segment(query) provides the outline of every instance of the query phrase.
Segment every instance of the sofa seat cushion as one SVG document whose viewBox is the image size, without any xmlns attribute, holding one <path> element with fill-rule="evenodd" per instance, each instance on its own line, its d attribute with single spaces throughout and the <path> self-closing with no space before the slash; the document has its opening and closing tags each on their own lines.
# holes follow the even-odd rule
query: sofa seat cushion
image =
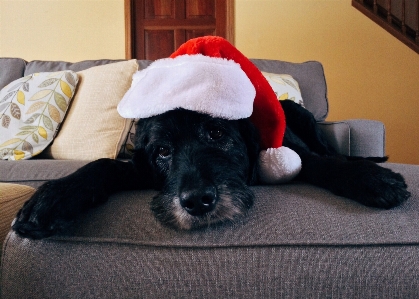
<svg viewBox="0 0 419 299">
<path fill-rule="evenodd" d="M 4 183 L 0 183 L 0 243 L 2 243 L 10 229 L 11 223 L 19 209 L 23 206 L 24 202 L 30 198 L 34 193 L 35 189 L 29 186 L 23 185 Z"/>
<path fill-rule="evenodd" d="M 234 224 L 228 224 L 196 231 L 176 231 L 163 226 L 155 220 L 149 209 L 149 203 L 156 191 L 134 191 L 115 194 L 106 204 L 80 217 L 71 232 L 39 241 L 23 240 L 13 233 L 9 234 L 3 250 L 2 286 L 4 298 L 28 297 L 35 298 L 134 298 L 138 296 L 157 298 L 279 298 L 286 294 L 294 298 L 305 298 L 308 293 L 314 298 L 368 298 L 372 294 L 378 298 L 417 298 L 419 291 L 417 284 L 419 277 L 419 188 L 417 181 L 419 166 L 388 164 L 386 166 L 403 173 L 407 180 L 412 196 L 408 202 L 391 210 L 368 208 L 319 188 L 299 183 L 276 186 L 258 186 L 253 188 L 256 196 L 255 204 L 247 218 Z M 96 277 L 93 286 L 86 277 Z M 33 288 L 39 291 L 34 295 Z"/>
<path fill-rule="evenodd" d="M 326 190 L 298 182 L 274 186 L 258 186 L 252 187 L 256 197 L 254 206 L 247 217 L 233 225 L 223 225 L 202 231 L 180 232 L 163 226 L 156 222 L 149 208 L 149 203 L 157 191 L 133 191 L 116 194 L 104 205 L 90 212 L 87 217 L 82 217 L 71 235 L 56 237 L 60 240 L 82 239 L 89 241 L 113 240 L 117 242 L 149 245 L 202 247 L 209 246 L 293 245 L 315 244 L 320 245 L 358 245 L 419 243 L 419 203 L 417 179 L 419 175 L 419 166 L 412 166 L 396 164 L 385 164 L 386 166 L 404 174 L 409 184 L 413 197 L 402 206 L 389 210 L 370 208 L 333 194 Z"/>
<path fill-rule="evenodd" d="M 63 177 L 72 173 L 89 162 L 90 161 L 67 160 L 37 159 L 31 159 L 23 162 L 21 161 L 8 161 L 0 160 L 0 182 L 19 184 L 27 185 L 36 188 L 43 184 L 46 181 Z"/>
</svg>

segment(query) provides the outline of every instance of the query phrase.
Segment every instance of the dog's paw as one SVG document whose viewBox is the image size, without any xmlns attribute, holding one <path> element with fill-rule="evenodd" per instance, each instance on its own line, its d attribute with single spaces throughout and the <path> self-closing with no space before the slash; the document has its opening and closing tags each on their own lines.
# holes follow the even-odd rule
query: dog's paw
<svg viewBox="0 0 419 299">
<path fill-rule="evenodd" d="M 63 214 L 61 210 L 65 199 L 66 193 L 63 185 L 58 181 L 50 181 L 41 186 L 29 200 L 24 205 L 20 210 L 17 215 L 11 228 L 20 236 L 35 239 L 45 238 L 50 236 L 60 230 L 64 226 L 66 222 L 62 217 Z"/>
<path fill-rule="evenodd" d="M 89 188 L 83 188 L 76 185 L 72 185 L 70 181 L 62 180 L 54 180 L 46 183 L 39 188 L 34 194 L 24 205 L 18 213 L 12 225 L 12 229 L 20 236 L 33 239 L 40 239 L 48 237 L 62 231 L 73 221 L 76 216 L 86 209 L 86 205 L 97 199 Z"/>
<path fill-rule="evenodd" d="M 401 204 L 409 198 L 410 194 L 407 190 L 407 186 L 402 175 L 391 170 L 380 166 L 372 162 L 363 160 L 364 161 L 356 161 L 347 163 L 348 167 L 343 173 L 345 175 L 347 184 L 344 191 L 348 195 L 344 195 L 357 201 L 367 206 L 389 209 L 397 206 Z"/>
</svg>

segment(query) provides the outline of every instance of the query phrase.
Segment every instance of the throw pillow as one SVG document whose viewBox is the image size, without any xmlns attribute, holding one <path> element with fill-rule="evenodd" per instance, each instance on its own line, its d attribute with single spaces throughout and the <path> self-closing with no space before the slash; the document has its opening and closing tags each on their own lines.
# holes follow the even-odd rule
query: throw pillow
<svg viewBox="0 0 419 299">
<path fill-rule="evenodd" d="M 291 75 L 283 74 L 276 74 L 272 73 L 262 72 L 262 73 L 268 81 L 277 96 L 278 100 L 284 100 L 289 99 L 304 107 L 303 98 L 302 100 L 301 91 L 298 83 Z"/>
<path fill-rule="evenodd" d="M 52 72 L 35 73 L 16 80 L 4 87 L 0 92 L 0 157 L 5 160 L 17 160 L 28 159 L 42 152 L 52 141 L 58 128 L 62 121 L 72 98 L 78 81 L 78 77 L 76 73 L 72 71 L 61 71 L 59 72 Z"/>
<path fill-rule="evenodd" d="M 131 85 L 132 80 L 132 76 L 138 69 L 137 61 L 133 60 L 118 62 L 94 67 L 78 72 L 80 82 L 75 97 L 64 122 L 53 144 L 45 150 L 47 158 L 62 159 L 95 160 L 101 158 L 116 158 L 121 146 L 127 135 L 130 127 L 131 120 L 122 118 L 118 113 L 116 109 L 117 105 Z"/>
</svg>

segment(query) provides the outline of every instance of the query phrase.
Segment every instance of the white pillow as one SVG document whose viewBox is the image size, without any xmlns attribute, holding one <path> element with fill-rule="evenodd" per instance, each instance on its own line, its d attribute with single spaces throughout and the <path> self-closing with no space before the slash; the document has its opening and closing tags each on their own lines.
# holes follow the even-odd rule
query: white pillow
<svg viewBox="0 0 419 299">
<path fill-rule="evenodd" d="M 272 73 L 262 72 L 265 77 L 273 89 L 276 95 L 278 100 L 284 100 L 289 99 L 304 107 L 303 99 L 301 93 L 298 82 L 290 75 L 284 74 L 276 74 Z"/>
</svg>

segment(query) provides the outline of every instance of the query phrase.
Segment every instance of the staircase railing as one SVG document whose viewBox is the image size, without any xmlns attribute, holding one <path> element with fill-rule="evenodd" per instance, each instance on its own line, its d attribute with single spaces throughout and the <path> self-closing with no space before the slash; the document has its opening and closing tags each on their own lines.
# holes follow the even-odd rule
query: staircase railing
<svg viewBox="0 0 419 299">
<path fill-rule="evenodd" d="M 401 41 L 419 54 L 419 0 L 352 0 L 352 6 L 353 6 L 371 19 Z"/>
</svg>

